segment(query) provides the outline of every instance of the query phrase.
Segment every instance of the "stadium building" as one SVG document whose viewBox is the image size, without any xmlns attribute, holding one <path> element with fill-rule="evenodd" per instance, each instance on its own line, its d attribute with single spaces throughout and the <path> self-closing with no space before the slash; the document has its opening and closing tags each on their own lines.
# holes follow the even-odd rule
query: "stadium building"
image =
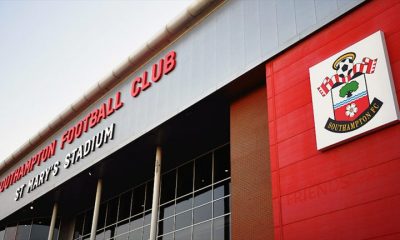
<svg viewBox="0 0 400 240">
<path fill-rule="evenodd" d="M 314 0 L 265 0 L 243 1 L 200 0 L 195 2 L 134 53 L 124 62 L 23 145 L 0 165 L 0 240 L 40 240 L 44 239 L 81 240 L 211 239 L 215 240 L 318 239 L 400 239 L 400 132 L 398 104 L 400 91 L 400 0 Z"/>
</svg>

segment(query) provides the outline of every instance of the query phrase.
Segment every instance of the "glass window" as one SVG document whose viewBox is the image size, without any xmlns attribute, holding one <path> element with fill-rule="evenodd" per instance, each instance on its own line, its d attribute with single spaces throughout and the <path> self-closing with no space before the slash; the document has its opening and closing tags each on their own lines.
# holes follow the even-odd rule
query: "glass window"
<svg viewBox="0 0 400 240">
<path fill-rule="evenodd" d="M 143 228 L 143 240 L 148 240 L 150 237 L 150 226 L 147 226 Z"/>
<path fill-rule="evenodd" d="M 105 228 L 105 239 L 112 238 L 116 235 L 116 224 L 109 226 Z"/>
<path fill-rule="evenodd" d="M 195 190 L 202 188 L 211 184 L 212 180 L 212 154 L 210 153 L 200 158 L 195 160 Z"/>
<path fill-rule="evenodd" d="M 189 193 L 193 191 L 193 162 L 190 162 L 178 168 L 178 177 L 177 182 L 178 180 L 177 189 L 177 197 L 179 197 Z"/>
<path fill-rule="evenodd" d="M 118 210 L 118 203 L 119 199 L 118 198 L 114 198 L 108 202 L 107 210 L 106 221 L 106 226 L 113 224 L 116 222 Z"/>
<path fill-rule="evenodd" d="M 90 233 L 91 232 L 91 228 L 93 216 L 93 209 L 88 211 L 87 211 L 85 215 L 84 226 L 83 234 L 85 235 Z"/>
<path fill-rule="evenodd" d="M 131 231 L 129 234 L 129 240 L 142 240 L 142 235 L 143 229 L 141 228 L 134 231 Z"/>
<path fill-rule="evenodd" d="M 213 229 L 213 239 L 216 240 L 229 240 L 230 238 L 230 216 L 226 216 L 214 220 Z"/>
<path fill-rule="evenodd" d="M 226 214 L 230 212 L 230 206 L 229 197 L 228 197 L 226 198 L 225 198 L 218 200 L 214 202 L 214 206 L 213 211 L 214 211 L 213 216 L 216 217 Z"/>
<path fill-rule="evenodd" d="M 176 215 L 176 229 L 180 229 L 190 225 L 192 224 L 192 211 L 189 211 Z"/>
<path fill-rule="evenodd" d="M 143 219 L 144 219 L 142 214 L 135 216 L 130 219 L 130 231 L 134 230 L 143 226 Z"/>
<path fill-rule="evenodd" d="M 18 226 L 9 226 L 11 227 L 7 227 L 5 231 L 5 235 L 4 238 L 6 240 L 14 240 L 16 235 L 17 227 Z"/>
<path fill-rule="evenodd" d="M 40 240 L 47 239 L 48 237 L 49 228 L 50 224 L 50 219 L 44 218 L 40 218 L 42 219 L 34 219 L 33 222 L 30 236 L 30 240 Z M 78 228 L 82 229 L 83 223 L 83 214 L 82 216 L 81 214 L 80 219 L 82 219 L 81 224 Z M 82 236 L 82 234 L 79 234 L 78 237 Z M 79 223 L 78 221 L 76 224 Z"/>
<path fill-rule="evenodd" d="M 121 235 L 120 235 L 114 238 L 114 240 L 128 240 L 129 234 L 130 233 L 126 233 Z"/>
<path fill-rule="evenodd" d="M 151 220 L 151 211 L 147 211 L 146 213 L 145 211 L 144 221 L 144 225 L 146 225 L 150 224 Z"/>
<path fill-rule="evenodd" d="M 194 215 L 193 213 L 194 219 L 194 223 L 197 223 L 205 221 L 212 218 L 212 207 L 211 203 L 210 203 L 203 206 L 199 207 L 195 209 L 194 210 Z"/>
<path fill-rule="evenodd" d="M 96 234 L 96 238 L 94 239 L 99 240 L 104 240 L 105 239 L 104 230 L 105 229 L 100 229 L 102 230 L 98 230 Z"/>
<path fill-rule="evenodd" d="M 175 240 L 187 240 L 191 239 L 191 229 L 190 227 L 185 229 L 184 229 L 176 232 L 175 235 Z"/>
<path fill-rule="evenodd" d="M 229 180 L 222 182 L 215 185 L 214 186 L 214 199 L 218 199 L 230 194 L 230 180 Z"/>
<path fill-rule="evenodd" d="M 165 204 L 161 206 L 160 207 L 160 215 L 159 219 L 163 219 L 171 216 L 174 215 L 175 210 L 175 206 L 174 202 L 170 202 L 170 203 Z"/>
<path fill-rule="evenodd" d="M 162 236 L 158 237 L 158 240 L 174 240 L 174 236 L 172 232 L 171 234 L 169 234 Z"/>
<path fill-rule="evenodd" d="M 25 240 L 29 239 L 29 237 L 31 229 L 31 220 L 27 221 L 20 222 L 17 228 L 16 236 L 15 240 Z"/>
<path fill-rule="evenodd" d="M 193 240 L 207 240 L 211 239 L 211 221 L 207 221 L 209 222 L 202 223 L 194 226 L 193 229 Z"/>
<path fill-rule="evenodd" d="M 174 230 L 174 217 L 170 217 L 170 218 L 165 219 L 159 222 L 159 228 L 158 235 L 162 235 L 166 233 L 168 233 Z"/>
<path fill-rule="evenodd" d="M 97 229 L 101 229 L 104 228 L 105 224 L 106 213 L 107 207 L 107 203 L 104 203 L 100 205 L 98 221 L 97 225 Z"/>
<path fill-rule="evenodd" d="M 188 195 L 188 196 L 183 197 L 177 200 L 176 203 L 176 213 L 180 213 L 181 212 L 189 209 L 192 208 L 192 203 L 193 199 L 192 195 Z"/>
<path fill-rule="evenodd" d="M 130 190 L 129 192 L 127 192 L 122 195 L 121 194 L 120 201 L 118 215 L 118 221 L 124 220 L 124 219 L 128 218 L 130 214 L 131 202 L 131 196 L 132 194 Z"/>
<path fill-rule="evenodd" d="M 144 211 L 144 207 L 145 189 L 145 185 L 142 185 L 134 189 L 133 196 L 133 200 L 131 212 L 131 216 L 134 216 Z"/>
<path fill-rule="evenodd" d="M 6 227 L 0 226 L 0 240 L 4 240 L 5 228 Z"/>
<path fill-rule="evenodd" d="M 116 233 L 116 235 L 119 235 L 125 233 L 129 231 L 129 225 L 130 227 L 129 220 L 130 219 L 123 221 L 117 224 Z"/>
<path fill-rule="evenodd" d="M 210 188 L 204 189 L 200 191 L 195 193 L 194 202 L 194 206 L 198 206 L 206 203 L 211 201 L 212 199 L 212 195 L 211 186 Z"/>
<path fill-rule="evenodd" d="M 175 194 L 176 176 L 176 170 L 174 170 L 167 173 L 162 176 L 161 189 L 161 196 L 160 203 L 162 204 L 167 202 L 175 198 Z"/>
<path fill-rule="evenodd" d="M 84 214 L 81 214 L 77 216 L 75 220 L 74 237 L 74 239 L 81 237 L 83 234 L 83 228 Z M 34 223 L 35 225 L 35 222 Z"/>
<path fill-rule="evenodd" d="M 224 179 L 230 177 L 230 149 L 229 145 L 227 145 L 215 151 L 214 156 L 214 181 L 217 182 Z"/>
<path fill-rule="evenodd" d="M 146 198 L 145 209 L 148 210 L 152 208 L 152 203 L 153 187 L 153 183 L 154 185 L 153 181 L 151 181 L 146 184 Z"/>
</svg>

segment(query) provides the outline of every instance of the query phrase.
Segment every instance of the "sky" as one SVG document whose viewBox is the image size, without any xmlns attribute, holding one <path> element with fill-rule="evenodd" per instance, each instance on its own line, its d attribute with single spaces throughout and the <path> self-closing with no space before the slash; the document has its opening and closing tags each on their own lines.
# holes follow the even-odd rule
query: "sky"
<svg viewBox="0 0 400 240">
<path fill-rule="evenodd" d="M 58 115 L 78 99 L 96 83 L 109 74 L 120 63 L 126 60 L 132 53 L 193 2 L 193 0 L 127 0 L 123 1 L 107 0 L 78 0 L 14 1 L 0 0 L 0 162 L 5 159 L 27 141 L 46 126 Z"/>
</svg>

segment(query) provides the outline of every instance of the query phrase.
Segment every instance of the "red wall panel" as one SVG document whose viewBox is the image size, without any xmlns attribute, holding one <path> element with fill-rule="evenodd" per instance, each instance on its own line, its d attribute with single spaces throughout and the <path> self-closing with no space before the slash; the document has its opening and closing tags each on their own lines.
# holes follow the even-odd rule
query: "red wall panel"
<svg viewBox="0 0 400 240">
<path fill-rule="evenodd" d="M 395 124 L 322 152 L 316 150 L 315 134 L 308 69 L 312 66 L 360 40 L 379 30 L 384 31 L 398 100 L 400 100 L 400 1 L 389 0 L 385 1 L 369 1 L 338 19 L 268 62 L 266 66 L 270 155 L 271 165 L 273 208 L 275 239 L 400 239 L 400 124 Z"/>
</svg>

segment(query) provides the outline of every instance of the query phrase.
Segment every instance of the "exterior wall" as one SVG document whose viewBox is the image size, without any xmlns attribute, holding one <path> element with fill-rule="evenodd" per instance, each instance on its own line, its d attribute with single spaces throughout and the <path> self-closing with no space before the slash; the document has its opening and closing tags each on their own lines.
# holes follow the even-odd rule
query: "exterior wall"
<svg viewBox="0 0 400 240">
<path fill-rule="evenodd" d="M 231 137 L 231 170 L 232 188 L 231 192 L 232 208 L 232 220 L 231 227 L 233 240 L 249 239 L 256 240 L 258 239 L 263 240 L 273 239 L 273 233 L 271 193 L 271 178 L 269 164 L 268 147 L 267 107 L 264 100 L 266 97 L 265 87 L 256 90 L 234 102 L 231 106 L 231 120 L 230 125 Z"/>
<path fill-rule="evenodd" d="M 377 131 L 347 143 L 322 152 L 316 150 L 315 135 L 308 68 L 354 43 L 379 30 L 384 31 L 398 99 L 400 95 L 400 43 L 400 1 L 370 1 L 295 46 L 267 63 L 268 118 L 272 179 L 275 239 L 400 239 L 400 150 L 399 146 L 400 134 L 400 123 Z"/>
</svg>

